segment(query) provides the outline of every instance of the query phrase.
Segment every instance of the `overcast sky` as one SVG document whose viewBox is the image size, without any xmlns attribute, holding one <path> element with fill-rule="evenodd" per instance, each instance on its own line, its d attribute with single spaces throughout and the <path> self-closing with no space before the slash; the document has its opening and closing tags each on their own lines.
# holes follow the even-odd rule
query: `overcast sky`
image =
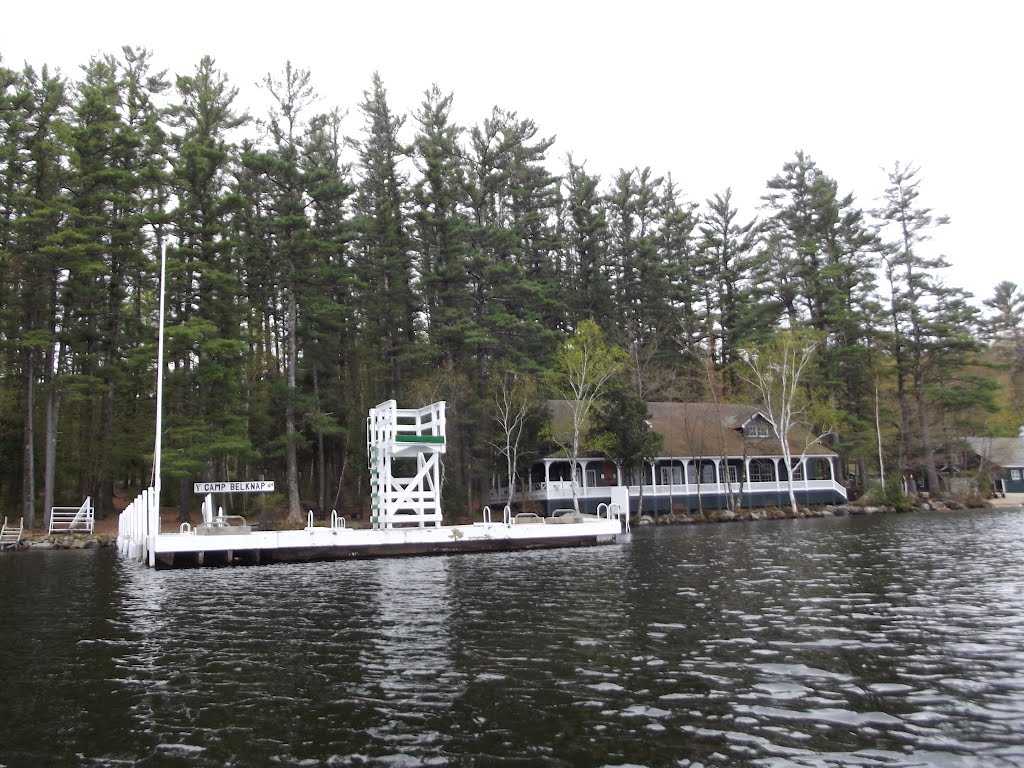
<svg viewBox="0 0 1024 768">
<path fill-rule="evenodd" d="M 875 206 L 895 161 L 921 167 L 921 203 L 951 217 L 951 223 L 935 232 L 929 255 L 945 254 L 952 264 L 945 281 L 986 299 L 1004 278 L 1023 285 L 1022 250 L 1016 229 L 1024 164 L 1022 102 L 1024 10 L 1013 0 L 970 2 L 795 2 L 684 2 L 637 0 L 616 3 L 519 0 L 516 4 L 438 0 L 343 3 L 170 2 L 8 3 L 0 28 L 0 53 L 6 66 L 50 64 L 73 76 L 92 55 L 117 52 L 126 44 L 151 49 L 157 66 L 175 74 L 191 73 L 202 55 L 209 54 L 240 90 L 240 103 L 260 115 L 266 100 L 256 85 L 267 73 L 280 74 L 286 60 L 310 70 L 323 107 L 347 108 L 346 132 L 355 136 L 363 125 L 357 107 L 374 71 L 380 72 L 394 112 L 413 113 L 432 82 L 455 95 L 455 119 L 463 125 L 481 122 L 496 105 L 535 120 L 542 136 L 556 136 L 550 167 L 558 171 L 567 152 L 608 182 L 618 169 L 649 166 L 658 175 L 670 172 L 688 199 L 699 202 L 731 186 L 743 219 L 754 218 L 767 181 L 802 149 L 866 210 Z"/>
</svg>

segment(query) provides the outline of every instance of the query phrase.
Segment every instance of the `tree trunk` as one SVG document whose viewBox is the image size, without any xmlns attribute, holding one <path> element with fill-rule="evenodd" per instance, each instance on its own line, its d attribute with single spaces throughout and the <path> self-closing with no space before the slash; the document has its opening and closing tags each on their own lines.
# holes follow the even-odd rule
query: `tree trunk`
<svg viewBox="0 0 1024 768">
<path fill-rule="evenodd" d="M 327 472 L 326 468 L 325 445 L 324 436 L 322 431 L 318 430 L 317 434 L 318 502 L 318 506 L 322 514 L 326 514 Z M 314 396 L 319 411 L 320 400 L 319 381 L 317 366 L 313 366 L 313 376 Z"/>
<path fill-rule="evenodd" d="M 22 487 L 23 498 L 22 511 L 26 526 L 30 529 L 34 528 L 35 516 L 34 443 L 34 411 L 35 383 L 34 364 L 32 350 L 25 350 L 24 415 L 23 446 Z"/>
<path fill-rule="evenodd" d="M 56 462 L 57 434 L 60 404 L 60 393 L 54 380 L 51 378 L 51 386 L 47 395 L 45 419 L 44 476 L 44 499 L 43 503 L 44 527 L 48 528 L 50 511 L 54 505 L 55 490 L 54 486 Z"/>
<path fill-rule="evenodd" d="M 102 398 L 101 409 L 101 426 L 99 440 L 99 445 L 93 448 L 98 448 L 100 456 L 100 463 L 97 481 L 99 485 L 95 507 L 97 516 L 101 518 L 113 510 L 113 485 L 112 446 L 115 438 L 113 410 L 114 392 L 114 386 L 111 381 L 106 387 Z"/>
<path fill-rule="evenodd" d="M 927 414 L 923 383 L 915 382 L 915 395 L 918 413 L 921 442 L 929 492 L 933 494 L 940 492 L 939 483 Z"/>
<path fill-rule="evenodd" d="M 297 351 L 297 303 L 294 290 L 290 288 L 288 298 L 287 337 L 287 379 L 286 416 L 286 481 L 288 488 L 288 521 L 296 524 L 301 522 L 302 514 L 298 484 L 296 415 L 295 410 Z"/>
<path fill-rule="evenodd" d="M 50 344 L 47 354 L 47 375 L 49 387 L 47 393 L 45 417 L 44 470 L 44 499 L 43 503 L 44 527 L 49 528 L 49 519 L 55 497 L 56 455 L 61 394 L 56 378 L 63 369 L 66 347 L 62 342 L 59 346 L 59 353 Z M 57 332 L 52 323 L 50 333 L 55 337 Z"/>
</svg>

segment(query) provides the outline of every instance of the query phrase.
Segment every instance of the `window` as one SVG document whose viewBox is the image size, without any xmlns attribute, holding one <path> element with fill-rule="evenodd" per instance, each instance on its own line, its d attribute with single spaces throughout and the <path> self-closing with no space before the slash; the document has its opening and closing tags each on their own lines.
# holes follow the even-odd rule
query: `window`
<svg viewBox="0 0 1024 768">
<path fill-rule="evenodd" d="M 592 469 L 586 469 L 586 487 L 591 488 L 597 487 L 598 484 L 597 479 L 597 474 L 596 470 Z"/>
<path fill-rule="evenodd" d="M 810 479 L 823 480 L 831 479 L 830 462 L 822 458 L 816 458 L 808 462 Z"/>
<path fill-rule="evenodd" d="M 1022 474 L 1020 469 L 1010 469 L 1010 480 L 1017 481 L 1021 480 Z"/>
<path fill-rule="evenodd" d="M 773 462 L 765 460 L 755 460 L 750 462 L 750 482 L 769 482 L 774 481 L 774 466 Z"/>
<path fill-rule="evenodd" d="M 728 482 L 733 484 L 738 483 L 738 474 L 736 465 L 730 464 L 728 466 L 722 465 L 719 466 L 719 482 L 724 483 Z M 726 478 L 726 470 L 728 470 L 728 481 Z"/>
<path fill-rule="evenodd" d="M 793 480 L 798 481 L 804 479 L 804 468 L 802 463 L 799 463 L 793 468 L 792 475 Z"/>
<path fill-rule="evenodd" d="M 768 438 L 770 435 L 770 429 L 768 424 L 759 421 L 749 425 L 746 433 L 748 437 L 759 438 Z"/>
<path fill-rule="evenodd" d="M 661 485 L 683 485 L 683 480 L 682 467 L 678 465 L 672 465 L 670 466 L 660 466 Z"/>
</svg>

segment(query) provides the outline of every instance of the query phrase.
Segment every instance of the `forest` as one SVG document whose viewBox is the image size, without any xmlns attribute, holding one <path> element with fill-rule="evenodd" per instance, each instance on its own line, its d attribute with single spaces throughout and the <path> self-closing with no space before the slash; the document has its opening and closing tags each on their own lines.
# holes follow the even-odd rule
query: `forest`
<svg viewBox="0 0 1024 768">
<path fill-rule="evenodd" d="M 741 217 L 728 186 L 701 203 L 691 202 L 668 169 L 628 168 L 602 179 L 526 117 L 499 107 L 467 127 L 452 122 L 453 95 L 433 84 L 409 113 L 395 112 L 380 76 L 371 75 L 361 103 L 322 111 L 311 72 L 287 65 L 261 82 L 271 105 L 266 114 L 249 115 L 229 77 L 205 56 L 188 75 L 157 71 L 148 50 L 129 47 L 85 62 L 73 79 L 45 66 L 0 67 L 0 509 L 38 526 L 48 508 L 92 497 L 101 517 L 152 483 L 161 249 L 167 248 L 162 484 L 164 504 L 189 508 L 194 481 L 273 479 L 280 493 L 266 501 L 297 517 L 305 508 L 352 510 L 368 503 L 365 435 L 367 408 L 392 398 L 410 406 L 447 400 L 446 510 L 459 515 L 478 508 L 494 474 L 503 471 L 502 399 L 512 381 L 542 415 L 544 398 L 560 396 L 557 375 L 567 342 L 591 319 L 622 362 L 603 394 L 598 425 L 622 438 L 593 444 L 623 457 L 629 429 L 607 414 L 633 414 L 643 424 L 643 401 L 757 402 L 744 368 L 748 350 L 789 329 L 814 334 L 817 350 L 801 383 L 812 431 L 826 433 L 852 478 L 913 474 L 934 489 L 964 468 L 957 441 L 966 435 L 1015 435 L 1024 421 L 1024 294 L 1014 282 L 999 282 L 978 301 L 942 278 L 946 263 L 924 245 L 947 217 L 922 205 L 919 168 L 895 162 L 877 208 L 865 209 L 802 150 L 781 161 L 754 214 Z M 545 446 L 543 418 L 533 419 L 518 463 Z"/>
</svg>

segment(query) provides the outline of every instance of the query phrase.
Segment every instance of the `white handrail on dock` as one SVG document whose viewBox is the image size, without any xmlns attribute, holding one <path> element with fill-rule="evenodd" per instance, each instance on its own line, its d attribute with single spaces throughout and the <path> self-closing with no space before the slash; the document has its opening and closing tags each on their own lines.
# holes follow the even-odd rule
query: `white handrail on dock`
<svg viewBox="0 0 1024 768">
<path fill-rule="evenodd" d="M 333 531 L 345 529 L 346 527 L 346 519 L 338 514 L 336 510 L 332 510 L 330 520 L 330 527 Z"/>
<path fill-rule="evenodd" d="M 92 504 L 91 497 L 87 497 L 80 507 L 56 506 L 51 508 L 49 530 L 49 534 L 75 532 L 94 533 L 95 511 Z"/>
<path fill-rule="evenodd" d="M 629 515 L 618 503 L 612 502 L 611 504 L 602 502 L 597 506 L 597 513 L 598 517 L 605 517 L 608 519 L 618 518 L 623 526 L 626 533 L 630 531 Z"/>
</svg>

